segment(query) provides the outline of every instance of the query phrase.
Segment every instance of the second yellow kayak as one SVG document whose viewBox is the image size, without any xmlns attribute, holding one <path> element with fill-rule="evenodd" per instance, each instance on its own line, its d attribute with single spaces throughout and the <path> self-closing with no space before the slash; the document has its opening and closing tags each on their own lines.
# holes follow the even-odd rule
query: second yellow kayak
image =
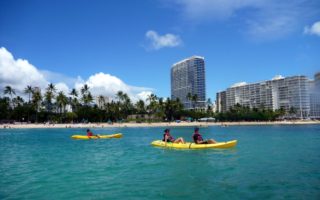
<svg viewBox="0 0 320 200">
<path fill-rule="evenodd" d="M 165 142 L 164 142 L 161 140 L 156 140 L 151 143 L 153 146 L 170 148 L 185 149 L 200 149 L 219 148 L 221 149 L 226 148 L 230 148 L 236 146 L 237 142 L 237 140 L 235 140 L 224 142 L 220 142 L 213 144 L 204 144 L 186 143 L 185 144 L 179 143 L 167 143 L 165 146 Z"/>
<path fill-rule="evenodd" d="M 99 135 L 99 138 L 98 136 L 94 136 L 78 135 L 72 135 L 71 138 L 76 139 L 88 140 L 91 139 L 104 139 L 117 138 L 121 138 L 122 136 L 122 134 L 120 133 L 115 133 L 117 134 L 105 135 Z"/>
</svg>

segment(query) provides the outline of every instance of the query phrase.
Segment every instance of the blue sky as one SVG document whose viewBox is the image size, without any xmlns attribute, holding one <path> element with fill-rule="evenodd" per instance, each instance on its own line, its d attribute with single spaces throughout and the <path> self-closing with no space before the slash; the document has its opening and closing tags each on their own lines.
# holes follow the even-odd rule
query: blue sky
<svg viewBox="0 0 320 200">
<path fill-rule="evenodd" d="M 2 50 L 0 54 L 0 86 L 11 85 L 19 90 L 26 84 L 45 85 L 49 82 L 57 83 L 64 92 L 73 87 L 79 88 L 81 84 L 88 83 L 95 92 L 110 95 L 119 88 L 139 98 L 151 91 L 162 97 L 170 97 L 170 69 L 173 63 L 193 55 L 204 56 L 206 64 L 207 96 L 215 100 L 215 93 L 239 82 L 256 82 L 270 79 L 276 75 L 288 76 L 302 74 L 311 78 L 320 68 L 320 2 L 316 0 L 284 0 L 280 2 L 273 0 L 227 0 L 223 1 L 213 0 L 126 0 L 108 1 L 72 0 L 62 1 L 32 0 L 26 1 L 0 0 L 0 46 Z M 18 59 L 22 59 L 29 62 L 21 64 Z"/>
</svg>

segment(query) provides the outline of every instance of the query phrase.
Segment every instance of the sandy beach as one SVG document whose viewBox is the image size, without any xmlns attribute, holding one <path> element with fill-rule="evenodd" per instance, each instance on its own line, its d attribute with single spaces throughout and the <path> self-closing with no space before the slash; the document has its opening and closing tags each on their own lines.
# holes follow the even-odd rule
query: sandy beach
<svg viewBox="0 0 320 200">
<path fill-rule="evenodd" d="M 42 123 L 36 124 L 18 123 L 12 124 L 1 124 L 0 129 L 12 128 L 17 129 L 22 128 L 20 129 L 29 128 L 106 128 L 137 127 L 192 127 L 197 126 L 201 127 L 214 126 L 221 126 L 246 125 L 292 125 L 315 124 L 320 124 L 320 121 L 302 120 L 297 120 L 293 121 L 289 121 L 257 122 L 178 122 L 180 123 L 175 122 L 171 122 L 143 123 L 115 123 L 111 124 L 105 123 L 86 123 L 64 124 L 46 124 Z"/>
</svg>

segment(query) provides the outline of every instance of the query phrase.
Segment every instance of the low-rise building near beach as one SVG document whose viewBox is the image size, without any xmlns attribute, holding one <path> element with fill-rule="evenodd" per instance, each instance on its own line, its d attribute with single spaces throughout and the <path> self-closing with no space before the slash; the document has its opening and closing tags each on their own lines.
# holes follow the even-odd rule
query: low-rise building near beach
<svg viewBox="0 0 320 200">
<path fill-rule="evenodd" d="M 286 113 L 286 117 L 293 118 L 320 118 L 319 87 L 320 73 L 317 73 L 314 81 L 309 80 L 306 76 L 296 76 L 288 77 L 276 76 L 271 80 L 248 84 L 244 82 L 236 84 L 222 92 L 217 93 L 216 103 L 218 112 L 224 112 L 228 111 L 237 104 L 251 108 L 266 109 L 275 110 L 280 109 L 284 109 Z"/>
</svg>

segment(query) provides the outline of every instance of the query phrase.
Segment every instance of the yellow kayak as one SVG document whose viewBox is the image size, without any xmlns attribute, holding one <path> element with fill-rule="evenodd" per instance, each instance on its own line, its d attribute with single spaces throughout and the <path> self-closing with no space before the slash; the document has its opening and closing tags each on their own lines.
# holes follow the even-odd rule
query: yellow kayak
<svg viewBox="0 0 320 200">
<path fill-rule="evenodd" d="M 237 140 L 235 140 L 224 142 L 220 142 L 213 144 L 204 144 L 186 143 L 185 144 L 179 143 L 167 143 L 165 147 L 165 142 L 164 142 L 161 140 L 156 140 L 151 143 L 153 146 L 170 148 L 185 149 L 200 149 L 217 148 L 221 149 L 226 148 L 231 148 L 237 145 Z"/>
<path fill-rule="evenodd" d="M 104 139 L 117 138 L 121 138 L 122 136 L 122 134 L 120 133 L 115 133 L 117 134 L 105 135 L 94 136 L 78 135 L 72 135 L 71 138 L 76 139 L 88 140 L 91 139 Z"/>
</svg>

